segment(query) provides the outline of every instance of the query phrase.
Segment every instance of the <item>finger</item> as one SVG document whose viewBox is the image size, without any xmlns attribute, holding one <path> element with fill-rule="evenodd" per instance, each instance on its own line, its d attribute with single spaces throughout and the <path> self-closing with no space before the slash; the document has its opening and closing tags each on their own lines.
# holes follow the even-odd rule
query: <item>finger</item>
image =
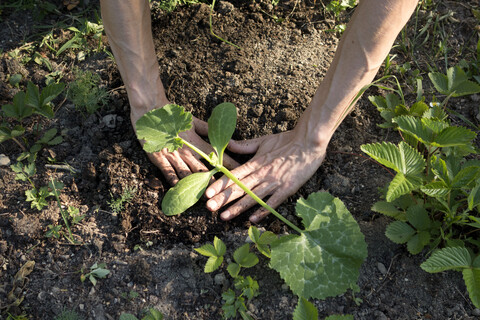
<svg viewBox="0 0 480 320">
<path fill-rule="evenodd" d="M 219 179 L 213 184 L 207 188 L 206 193 L 207 198 L 212 198 L 233 184 L 233 182 L 228 177 L 224 176 Z M 245 177 L 249 175 L 250 173 L 255 171 L 256 165 L 252 162 L 247 162 L 247 163 L 239 167 L 231 172 L 237 179 L 241 180 Z"/>
<path fill-rule="evenodd" d="M 165 151 L 165 156 L 167 159 L 175 169 L 179 178 L 181 179 L 191 174 L 192 173 L 190 169 L 186 163 L 183 160 L 179 154 L 178 151 L 171 152 Z"/>
<path fill-rule="evenodd" d="M 221 219 L 227 221 L 232 219 L 238 216 L 238 215 L 256 205 L 258 203 L 254 199 L 249 196 L 245 196 L 230 207 L 220 215 Z M 263 198 L 267 196 L 271 193 L 275 186 L 265 183 L 252 190 L 258 197 Z"/>
<path fill-rule="evenodd" d="M 264 137 L 260 137 L 258 138 L 238 141 L 232 139 L 227 146 L 228 150 L 238 154 L 249 154 L 256 153 L 259 147 L 264 139 Z"/>
<path fill-rule="evenodd" d="M 158 153 L 149 153 L 148 156 L 151 162 L 157 166 L 161 171 L 163 175 L 169 184 L 173 186 L 179 181 L 179 179 L 177 175 L 175 170 L 167 159 L 161 152 L 156 152 Z"/>
<path fill-rule="evenodd" d="M 275 192 L 266 202 L 267 204 L 274 209 L 275 209 L 289 197 L 280 192 Z M 262 207 L 254 212 L 250 217 L 249 220 L 253 223 L 258 223 L 266 217 L 271 212 L 266 209 Z"/>
<path fill-rule="evenodd" d="M 228 169 L 234 169 L 240 166 L 240 163 L 236 161 L 232 158 L 226 154 L 224 154 L 223 159 L 223 165 Z"/>
<path fill-rule="evenodd" d="M 192 173 L 193 172 L 206 172 L 210 170 L 200 161 L 196 158 L 190 150 L 187 150 L 182 156 L 182 157 L 184 161 L 189 167 Z"/>
<path fill-rule="evenodd" d="M 203 136 L 207 136 L 208 134 L 208 123 L 199 119 L 195 117 L 193 117 L 193 123 L 195 128 L 195 132 Z"/>
</svg>

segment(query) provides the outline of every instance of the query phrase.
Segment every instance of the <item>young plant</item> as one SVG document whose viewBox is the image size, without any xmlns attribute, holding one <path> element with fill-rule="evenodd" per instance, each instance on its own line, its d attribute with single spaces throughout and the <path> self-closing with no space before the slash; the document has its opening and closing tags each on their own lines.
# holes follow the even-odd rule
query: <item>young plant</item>
<svg viewBox="0 0 480 320">
<path fill-rule="evenodd" d="M 106 278 L 106 277 L 110 272 L 109 270 L 105 268 L 107 264 L 103 263 L 95 263 L 89 268 L 89 272 L 85 273 L 85 271 L 82 267 L 81 271 L 81 274 L 80 279 L 82 283 L 87 279 L 95 286 L 97 283 L 97 279 L 101 279 Z"/>
<path fill-rule="evenodd" d="M 88 70 L 84 71 L 77 69 L 75 72 L 75 81 L 69 84 L 67 91 L 67 98 L 72 101 L 76 108 L 81 111 L 86 111 L 89 115 L 94 113 L 103 106 L 107 104 L 109 100 L 109 95 L 105 88 L 99 86 L 100 80 L 100 76 Z"/>
<path fill-rule="evenodd" d="M 159 152 L 165 148 L 171 152 L 185 145 L 197 152 L 214 167 L 211 171 L 192 174 L 181 180 L 165 194 L 162 203 L 162 210 L 167 215 L 175 215 L 183 212 L 193 205 L 200 199 L 213 175 L 218 172 L 223 173 L 266 209 L 298 233 L 284 236 L 271 243 L 271 267 L 278 271 L 293 292 L 300 297 L 321 299 L 340 294 L 351 288 L 358 288 L 356 284 L 360 267 L 367 254 L 367 250 L 363 235 L 356 222 L 340 200 L 324 192 L 313 193 L 306 199 L 297 200 L 296 214 L 302 221 L 303 229 L 298 227 L 269 206 L 249 189 L 223 165 L 223 155 L 235 129 L 237 115 L 235 106 L 230 103 L 222 103 L 214 109 L 208 121 L 208 137 L 214 151 L 208 155 L 180 137 L 179 133 L 188 130 L 192 127 L 192 115 L 179 106 L 170 104 L 160 109 L 152 110 L 140 118 L 135 125 L 138 139 L 145 141 L 143 147 L 146 152 Z"/>
<path fill-rule="evenodd" d="M 480 307 L 480 284 L 477 280 L 477 270 L 476 255 L 467 251 L 467 247 L 479 252 L 480 242 L 472 235 L 480 229 L 480 162 L 470 156 L 478 153 L 473 142 L 477 135 L 469 129 L 451 124 L 445 111 L 447 102 L 450 97 L 480 92 L 480 86 L 468 80 L 464 72 L 458 67 L 451 67 L 445 75 L 434 73 L 429 74 L 436 88 L 447 96 L 441 104 L 435 101 L 428 106 L 423 99 L 413 104 L 409 107 L 400 102 L 399 98 L 392 94 L 382 97 L 369 97 L 386 122 L 380 127 L 397 129 L 403 139 L 398 145 L 388 142 L 361 145 L 362 151 L 386 167 L 394 171 L 394 178 L 388 185 L 384 201 L 377 202 L 371 209 L 396 219 L 386 229 L 386 236 L 396 243 L 406 243 L 408 251 L 412 254 L 418 254 L 427 246 L 433 250 L 439 247 L 447 247 L 436 252 L 421 266 L 425 271 L 436 272 L 451 269 L 469 269 L 463 273 L 474 306 Z"/>
<path fill-rule="evenodd" d="M 163 314 L 155 308 L 151 308 L 146 311 L 146 313 L 142 316 L 141 320 L 162 320 L 163 318 Z M 122 313 L 120 316 L 119 320 L 139 320 L 139 318 L 138 318 L 132 314 L 128 313 Z"/>
<path fill-rule="evenodd" d="M 111 193 L 110 195 L 111 199 L 108 203 L 114 215 L 116 215 L 121 212 L 124 208 L 125 203 L 130 203 L 131 201 L 134 197 L 137 190 L 135 187 L 127 187 L 122 193 L 120 197 L 121 198 L 114 199 L 113 195 Z"/>
</svg>

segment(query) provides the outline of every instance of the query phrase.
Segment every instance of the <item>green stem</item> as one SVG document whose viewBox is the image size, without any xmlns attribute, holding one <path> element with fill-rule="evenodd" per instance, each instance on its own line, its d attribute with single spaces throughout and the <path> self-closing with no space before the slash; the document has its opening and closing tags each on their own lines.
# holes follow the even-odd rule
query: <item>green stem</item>
<svg viewBox="0 0 480 320">
<path fill-rule="evenodd" d="M 51 178 L 53 192 L 57 202 L 59 208 L 61 213 L 62 219 L 63 219 L 69 234 L 70 235 L 66 238 L 73 244 L 76 244 L 75 240 L 73 239 L 73 235 L 69 226 L 68 221 L 66 217 L 65 213 L 61 206 L 61 204 L 57 190 L 55 187 L 54 181 L 52 177 Z"/>
<path fill-rule="evenodd" d="M 196 152 L 205 159 L 213 166 L 217 166 L 217 163 L 212 160 L 209 155 L 208 155 L 201 150 L 196 147 L 188 142 L 186 140 L 182 139 L 182 142 L 187 146 Z"/>
<path fill-rule="evenodd" d="M 291 228 L 301 234 L 302 230 L 292 223 L 271 207 L 255 194 L 237 178 L 231 173 L 228 169 L 221 165 L 215 166 L 230 179 L 240 187 L 247 194 L 251 197 L 258 203 L 266 209 Z"/>
</svg>

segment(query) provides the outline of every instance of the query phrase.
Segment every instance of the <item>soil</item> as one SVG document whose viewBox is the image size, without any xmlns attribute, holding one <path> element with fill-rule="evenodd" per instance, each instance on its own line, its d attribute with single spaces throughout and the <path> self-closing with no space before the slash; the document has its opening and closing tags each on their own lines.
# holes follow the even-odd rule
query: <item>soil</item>
<svg viewBox="0 0 480 320">
<path fill-rule="evenodd" d="M 151 164 L 136 139 L 129 120 L 129 105 L 121 79 L 114 63 L 105 52 L 92 52 L 80 62 L 74 50 L 58 57 L 43 46 L 38 52 L 50 60 L 54 69 L 64 72 L 64 82 L 73 80 L 73 66 L 98 73 L 111 94 L 110 103 L 92 115 L 82 114 L 69 100 L 55 99 L 56 115 L 52 121 L 33 116 L 27 126 L 41 121 L 45 129 L 58 128 L 65 142 L 42 150 L 36 162 L 35 185 L 46 185 L 52 176 L 65 184 L 60 197 L 63 206 L 76 206 L 86 218 L 72 229 L 80 245 L 71 245 L 65 240 L 44 237 L 49 226 L 63 224 L 59 209 L 53 196 L 47 208 L 39 212 L 24 200 L 28 184 L 17 180 L 9 166 L 0 166 L 0 305 L 5 306 L 16 272 L 28 261 L 36 262 L 33 271 L 23 285 L 17 287 L 16 296 L 24 298 L 20 305 L 9 309 L 10 314 L 27 314 L 29 319 L 52 319 L 64 309 L 76 310 L 84 319 L 118 319 L 122 311 L 138 315 L 144 308 L 155 307 L 169 319 L 221 319 L 222 292 L 231 284 L 225 268 L 212 274 L 203 274 L 204 257 L 198 255 L 193 249 L 213 240 L 214 236 L 223 239 L 232 251 L 246 240 L 248 224 L 248 213 L 230 222 L 221 221 L 218 214 L 207 211 L 202 201 L 180 216 L 167 218 L 159 208 L 163 195 L 169 187 L 156 167 Z M 335 20 L 322 9 L 325 4 L 319 1 L 282 1 L 275 7 L 268 1 L 218 1 L 213 18 L 213 28 L 216 33 L 241 48 L 237 48 L 211 36 L 209 26 L 210 8 L 204 4 L 179 7 L 171 13 L 164 12 L 153 2 L 152 25 L 162 79 L 170 101 L 184 106 L 200 119 L 207 119 L 214 105 L 226 101 L 233 102 L 238 109 L 239 119 L 234 139 L 246 139 L 291 129 L 309 102 L 332 60 L 339 38 L 332 30 Z M 369 210 L 379 196 L 378 190 L 391 179 L 386 171 L 361 155 L 360 146 L 365 143 L 396 139 L 395 133 L 379 128 L 381 117 L 365 96 L 379 93 L 371 88 L 337 130 L 329 146 L 327 158 L 316 174 L 290 199 L 277 210 L 294 221 L 294 201 L 315 191 L 326 190 L 343 201 L 359 223 L 368 245 L 368 257 L 362 267 L 358 283 L 360 292 L 314 302 L 322 318 L 332 314 L 353 314 L 355 319 L 476 319 L 480 313 L 470 302 L 460 273 L 450 272 L 429 275 L 419 268 L 426 252 L 412 257 L 404 247 L 390 242 L 383 233 L 390 220 Z M 43 88 L 48 69 L 32 61 L 23 64 L 7 54 L 38 34 L 38 26 L 54 22 L 59 17 L 51 13 L 39 18 L 30 11 L 6 10 L 1 15 L 0 104 L 10 103 L 18 89 L 8 84 L 8 75 L 22 73 L 21 88 L 29 79 Z M 297 300 L 274 271 L 263 261 L 249 272 L 260 284 L 261 294 L 247 305 L 253 319 L 290 319 Z M 450 40 L 474 49 L 472 15 L 467 6 L 450 2 L 440 10 L 453 10 L 456 20 L 449 25 Z M 80 270 L 88 268 L 96 262 L 105 263 L 111 273 L 95 285 L 80 281 Z M 452 100 L 451 107 L 477 124 L 478 103 L 468 98 Z M 136 190 L 133 199 L 116 215 L 108 204 L 129 188 Z M 13 163 L 21 151 L 13 141 L 0 144 L 0 153 Z M 258 226 L 278 233 L 288 232 L 287 228 L 272 217 L 268 217 Z M 75 171 L 52 169 L 47 157 L 54 157 L 58 164 L 68 163 Z M 61 3 L 53 1 L 64 15 L 69 12 Z M 56 32 L 61 42 L 69 36 Z M 33 142 L 35 135 L 31 132 L 26 138 Z M 339 18 L 346 21 L 350 12 Z M 284 18 L 280 23 L 273 16 Z"/>
</svg>

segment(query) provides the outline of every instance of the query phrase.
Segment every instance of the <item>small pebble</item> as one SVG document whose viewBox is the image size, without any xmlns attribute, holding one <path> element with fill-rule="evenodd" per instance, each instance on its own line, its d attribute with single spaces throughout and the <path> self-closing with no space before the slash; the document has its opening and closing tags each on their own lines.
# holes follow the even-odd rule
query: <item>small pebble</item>
<svg viewBox="0 0 480 320">
<path fill-rule="evenodd" d="M 215 284 L 220 286 L 224 284 L 226 280 L 225 274 L 221 273 L 220 273 L 216 275 L 215 274 L 214 280 Z"/>
<path fill-rule="evenodd" d="M 11 162 L 10 158 L 8 157 L 4 154 L 0 154 L 0 167 L 3 166 L 9 166 Z"/>
<path fill-rule="evenodd" d="M 476 308 L 472 311 L 472 315 L 476 316 L 480 316 L 480 309 Z"/>
<path fill-rule="evenodd" d="M 386 273 L 388 272 L 384 264 L 380 262 L 378 262 L 377 265 L 378 270 L 382 273 L 382 275 L 388 274 Z"/>
</svg>

